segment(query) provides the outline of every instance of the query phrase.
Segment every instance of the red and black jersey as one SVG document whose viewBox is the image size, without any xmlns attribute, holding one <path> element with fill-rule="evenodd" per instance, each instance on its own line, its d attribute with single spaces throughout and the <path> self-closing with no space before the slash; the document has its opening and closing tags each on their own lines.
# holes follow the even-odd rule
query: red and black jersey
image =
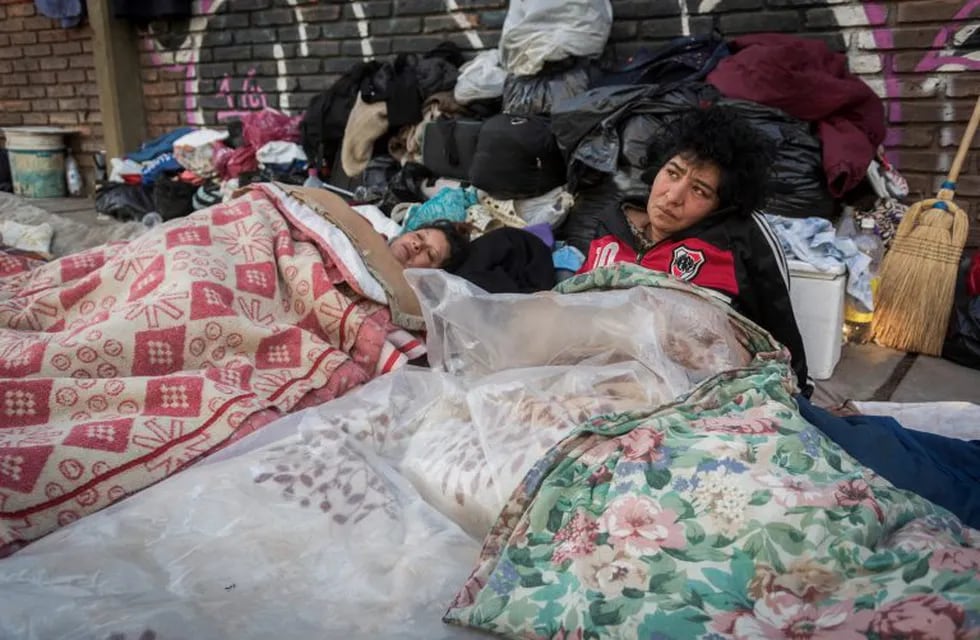
<svg viewBox="0 0 980 640">
<path fill-rule="evenodd" d="M 749 216 L 713 216 L 686 230 L 660 242 L 641 255 L 636 249 L 632 237 L 603 236 L 593 241 L 580 273 L 618 262 L 630 262 L 718 292 L 728 297 L 735 309 L 771 333 L 774 338 L 788 347 L 792 355 L 792 363 L 801 388 L 807 389 L 807 368 L 802 339 L 793 314 L 789 293 L 789 275 L 784 254 L 772 229 L 761 214 L 755 213 Z"/>
</svg>

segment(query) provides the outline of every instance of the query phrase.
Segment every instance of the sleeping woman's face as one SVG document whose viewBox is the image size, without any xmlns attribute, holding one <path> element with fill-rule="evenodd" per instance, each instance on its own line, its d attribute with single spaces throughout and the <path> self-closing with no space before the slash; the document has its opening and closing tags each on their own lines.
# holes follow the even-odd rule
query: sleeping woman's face
<svg viewBox="0 0 980 640">
<path fill-rule="evenodd" d="M 448 263 L 450 256 L 450 247 L 447 237 L 441 230 L 428 228 L 407 233 L 400 236 L 390 243 L 389 247 L 396 260 L 405 268 L 439 268 Z"/>
</svg>

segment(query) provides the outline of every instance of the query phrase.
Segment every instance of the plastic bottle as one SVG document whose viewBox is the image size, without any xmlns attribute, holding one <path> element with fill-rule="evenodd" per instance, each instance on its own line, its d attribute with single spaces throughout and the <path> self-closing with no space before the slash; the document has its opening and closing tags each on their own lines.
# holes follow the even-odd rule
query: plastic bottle
<svg viewBox="0 0 980 640">
<path fill-rule="evenodd" d="M 95 171 L 95 181 L 99 184 L 103 183 L 108 179 L 105 151 L 99 151 L 92 154 Z"/>
<path fill-rule="evenodd" d="M 853 239 L 859 250 L 870 258 L 869 271 L 872 300 L 874 300 L 878 289 L 880 265 L 884 254 L 884 248 L 880 239 L 874 230 L 875 224 L 873 219 L 865 218 L 861 220 L 860 231 Z M 873 303 L 870 309 L 848 294 L 845 304 L 845 322 L 844 333 L 847 341 L 856 344 L 862 344 L 870 342 L 873 337 L 871 327 L 874 310 Z"/>
<path fill-rule="evenodd" d="M 82 192 L 82 180 L 80 171 L 77 162 L 72 154 L 68 152 L 65 162 L 66 180 L 69 194 L 73 196 L 79 196 Z"/>
<path fill-rule="evenodd" d="M 858 231 L 854 219 L 854 208 L 850 206 L 844 206 L 842 215 L 837 227 L 836 234 L 838 237 L 845 238 L 852 238 L 857 235 Z"/>
<path fill-rule="evenodd" d="M 304 187 L 325 188 L 325 184 L 319 177 L 317 168 L 312 167 L 308 169 L 308 177 L 305 181 L 303 185 Z"/>
</svg>

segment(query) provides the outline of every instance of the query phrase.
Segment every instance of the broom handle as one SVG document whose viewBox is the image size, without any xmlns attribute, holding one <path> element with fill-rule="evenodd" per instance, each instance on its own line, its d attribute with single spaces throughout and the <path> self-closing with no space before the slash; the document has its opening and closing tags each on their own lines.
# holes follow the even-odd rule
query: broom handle
<svg viewBox="0 0 980 640">
<path fill-rule="evenodd" d="M 973 140 L 980 121 L 980 96 L 977 101 L 965 132 L 947 178 L 947 182 L 952 184 L 948 186 L 943 184 L 943 187 L 951 190 L 955 190 L 955 185 L 966 156 L 968 152 Z"/>
</svg>

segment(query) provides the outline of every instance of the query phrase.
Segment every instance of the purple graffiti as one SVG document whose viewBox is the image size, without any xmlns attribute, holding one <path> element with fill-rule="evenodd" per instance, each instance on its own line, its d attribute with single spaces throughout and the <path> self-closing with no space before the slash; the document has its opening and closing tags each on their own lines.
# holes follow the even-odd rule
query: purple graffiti
<svg viewBox="0 0 980 640">
<path fill-rule="evenodd" d="M 893 66 L 894 55 L 890 53 L 880 54 L 887 97 L 894 98 L 887 103 L 888 115 L 888 122 L 901 122 L 901 104 L 898 98 L 901 92 L 901 85 L 899 79 L 895 74 Z M 865 11 L 869 24 L 886 24 L 888 8 L 876 2 L 865 2 Z M 877 48 L 889 51 L 893 50 L 893 40 L 891 30 L 887 27 L 872 30 Z M 885 149 L 893 147 L 900 143 L 902 137 L 901 128 L 888 126 L 884 143 Z"/>
<path fill-rule="evenodd" d="M 218 111 L 216 117 L 219 122 L 232 118 L 240 118 L 252 111 L 268 108 L 268 102 L 264 92 L 258 84 L 253 82 L 257 71 L 252 67 L 237 88 L 233 86 L 231 76 L 226 74 L 218 88 L 217 95 L 227 101 L 228 109 Z M 236 94 L 238 97 L 237 104 L 235 98 Z"/>
<path fill-rule="evenodd" d="M 949 65 L 957 65 L 961 68 L 969 70 L 980 69 L 980 60 L 970 57 L 972 42 L 965 42 L 959 47 L 955 46 L 954 37 L 957 32 L 957 24 L 962 25 L 980 5 L 980 0 L 968 0 L 950 20 L 950 24 L 939 29 L 933 41 L 932 49 L 925 53 L 915 68 L 916 73 L 928 74 L 943 70 Z M 890 27 L 884 26 L 872 30 L 874 41 L 878 49 L 883 68 L 882 72 L 886 94 L 889 123 L 902 123 L 902 84 L 894 66 L 894 38 Z M 869 24 L 887 24 L 888 9 L 884 3 L 876 2 L 864 2 L 864 9 Z M 902 140 L 902 127 L 889 125 L 884 143 L 885 148 L 898 147 Z"/>
<path fill-rule="evenodd" d="M 956 31 L 952 25 L 941 28 L 934 40 L 932 49 L 917 66 L 916 71 L 926 73 L 937 71 L 946 65 L 958 65 L 967 70 L 973 70 L 980 69 L 980 61 L 963 55 L 959 55 L 959 51 L 954 50 L 951 54 L 947 54 L 945 50 L 950 42 L 953 42 Z M 980 0 L 968 0 L 952 18 L 952 22 L 961 22 L 967 20 L 980 5 Z"/>
</svg>

